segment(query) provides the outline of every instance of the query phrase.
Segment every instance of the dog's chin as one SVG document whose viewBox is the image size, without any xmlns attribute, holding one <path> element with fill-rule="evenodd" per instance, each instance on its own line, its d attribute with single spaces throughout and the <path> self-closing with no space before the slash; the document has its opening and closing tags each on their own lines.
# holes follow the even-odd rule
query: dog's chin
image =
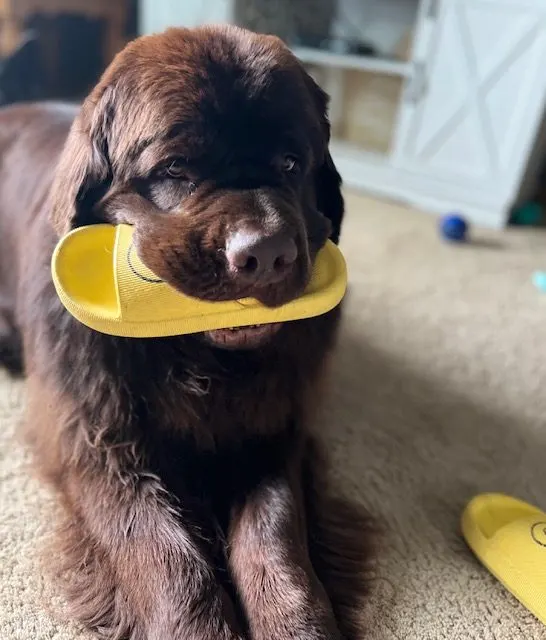
<svg viewBox="0 0 546 640">
<path fill-rule="evenodd" d="M 202 332 L 208 343 L 224 349 L 252 350 L 267 345 L 277 334 L 284 323 L 281 322 L 226 328 Z M 283 286 L 273 285 L 262 288 L 254 288 L 220 291 L 208 296 L 200 295 L 202 299 L 219 301 L 224 300 L 235 300 L 245 298 L 254 298 L 267 308 L 275 308 L 288 303 L 297 298 L 304 291 L 310 275 L 305 273 L 306 277 L 293 278 L 292 282 L 283 284 Z"/>
<path fill-rule="evenodd" d="M 204 332 L 204 335 L 207 341 L 215 346 L 226 349 L 250 350 L 261 347 L 269 343 L 282 327 L 283 323 L 272 323 L 242 327 L 238 327 L 221 329 Z"/>
</svg>

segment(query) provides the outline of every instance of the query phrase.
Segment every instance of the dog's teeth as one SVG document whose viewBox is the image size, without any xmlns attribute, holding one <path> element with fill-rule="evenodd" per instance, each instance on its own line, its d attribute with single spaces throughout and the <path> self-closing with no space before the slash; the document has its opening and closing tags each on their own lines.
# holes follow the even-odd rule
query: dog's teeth
<svg viewBox="0 0 546 640">
<path fill-rule="evenodd" d="M 245 327 L 229 327 L 225 329 L 231 332 L 235 332 L 247 329 L 255 329 L 259 328 L 260 325 L 248 325 Z"/>
</svg>

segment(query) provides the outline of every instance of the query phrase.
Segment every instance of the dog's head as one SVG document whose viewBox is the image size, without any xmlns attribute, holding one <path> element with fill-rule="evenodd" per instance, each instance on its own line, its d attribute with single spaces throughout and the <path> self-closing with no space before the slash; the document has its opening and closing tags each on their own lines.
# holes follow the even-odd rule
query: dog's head
<svg viewBox="0 0 546 640">
<path fill-rule="evenodd" d="M 162 34 L 137 39 L 119 54 L 86 101 L 72 127 L 58 167 L 52 193 L 52 222 L 60 235 L 77 226 L 102 222 L 134 224 L 136 248 L 143 262 L 159 276 L 185 294 L 209 300 L 224 300 L 252 296 L 273 307 L 297 297 L 309 281 L 312 261 L 329 236 L 337 243 L 343 212 L 340 179 L 328 150 L 330 131 L 327 115 L 327 97 L 279 38 L 254 34 L 234 27 L 205 27 L 193 30 L 172 29 Z M 252 331 L 212 333 L 208 338 L 230 346 L 253 346 L 269 336 L 262 328 L 259 341 L 250 339 Z"/>
</svg>

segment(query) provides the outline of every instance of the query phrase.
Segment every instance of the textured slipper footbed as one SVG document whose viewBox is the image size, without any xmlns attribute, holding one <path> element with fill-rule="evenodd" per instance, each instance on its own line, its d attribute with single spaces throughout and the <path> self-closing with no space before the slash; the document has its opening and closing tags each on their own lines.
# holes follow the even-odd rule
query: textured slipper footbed
<svg viewBox="0 0 546 640">
<path fill-rule="evenodd" d="M 465 509 L 462 518 L 462 532 L 467 543 L 481 563 L 496 577 L 499 582 L 542 622 L 546 624 L 546 513 L 527 503 L 502 494 L 483 494 L 475 497 Z"/>
</svg>

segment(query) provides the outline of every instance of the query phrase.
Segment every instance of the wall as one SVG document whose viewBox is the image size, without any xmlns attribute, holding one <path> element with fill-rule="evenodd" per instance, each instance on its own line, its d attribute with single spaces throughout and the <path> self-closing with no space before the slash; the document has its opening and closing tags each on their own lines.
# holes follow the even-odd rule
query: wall
<svg viewBox="0 0 546 640">
<path fill-rule="evenodd" d="M 381 52 L 385 55 L 392 51 L 414 21 L 418 0 L 338 0 L 337 18 L 332 29 L 332 35 L 369 40 Z M 235 0 L 139 0 L 141 33 L 157 32 L 169 26 L 177 25 L 194 26 L 207 22 L 231 22 Z"/>
<path fill-rule="evenodd" d="M 190 27 L 209 22 L 231 22 L 233 3 L 229 0 L 139 0 L 139 30 L 141 34 L 150 33 L 161 31 L 170 26 L 186 26 Z"/>
</svg>

